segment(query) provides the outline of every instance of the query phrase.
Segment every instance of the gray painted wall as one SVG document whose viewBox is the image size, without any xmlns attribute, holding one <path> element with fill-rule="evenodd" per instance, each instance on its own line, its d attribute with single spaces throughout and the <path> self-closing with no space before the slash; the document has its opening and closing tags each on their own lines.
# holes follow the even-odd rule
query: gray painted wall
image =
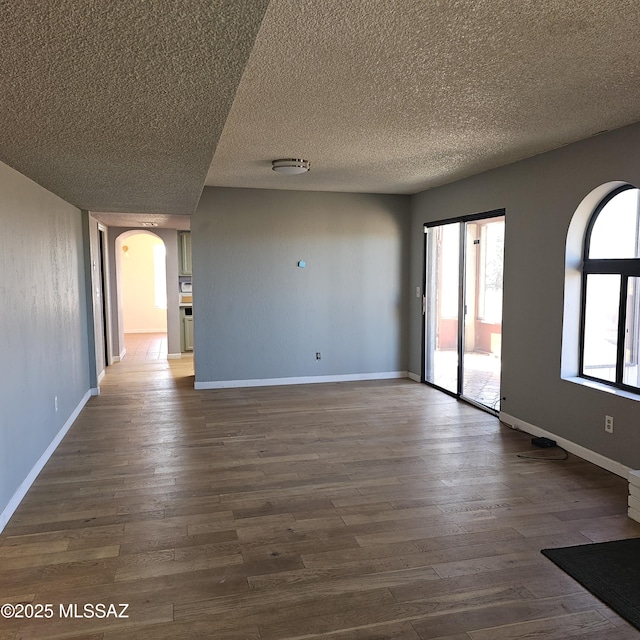
<svg viewBox="0 0 640 640">
<path fill-rule="evenodd" d="M 409 197 L 401 196 L 215 188 L 205 188 L 192 222 L 196 382 L 205 382 L 407 371 L 408 336 Z M 304 259 L 308 266 L 302 270 L 296 264 Z M 315 353 L 322 352 L 322 361 L 316 361 Z"/>
<path fill-rule="evenodd" d="M 624 181 L 640 186 L 640 125 L 634 125 L 480 175 L 416 195 L 412 199 L 411 283 L 414 287 L 422 284 L 423 254 L 422 223 L 505 207 L 506 211 L 502 373 L 503 411 L 632 468 L 640 468 L 640 404 L 636 401 L 567 381 L 560 378 L 567 232 L 573 215 L 583 199 L 598 186 L 613 181 Z M 410 371 L 420 374 L 422 316 L 419 301 L 413 298 L 410 304 Z M 604 414 L 615 416 L 615 434 L 605 434 Z"/>
<path fill-rule="evenodd" d="M 3 420 L 0 424 L 0 514 L 4 508 L 89 390 L 89 372 L 82 219 L 80 211 L 0 162 L 0 218 L 3 222 L 0 237 L 0 351 L 0 399 Z M 58 412 L 54 407 L 54 396 L 58 396 Z"/>
<path fill-rule="evenodd" d="M 155 228 L 150 232 L 161 238 L 165 242 L 166 256 L 167 294 L 167 342 L 169 354 L 179 354 L 181 350 L 180 340 L 179 296 L 178 273 L 178 232 L 174 229 L 159 229 Z M 111 301 L 111 326 L 112 356 L 119 356 L 124 350 L 124 332 L 120 291 L 118 287 L 117 268 L 119 258 L 115 250 L 116 240 L 121 234 L 129 231 L 140 232 L 148 232 L 149 229 L 116 227 L 109 227 L 107 234 L 108 238 L 109 266 L 109 290 Z"/>
</svg>

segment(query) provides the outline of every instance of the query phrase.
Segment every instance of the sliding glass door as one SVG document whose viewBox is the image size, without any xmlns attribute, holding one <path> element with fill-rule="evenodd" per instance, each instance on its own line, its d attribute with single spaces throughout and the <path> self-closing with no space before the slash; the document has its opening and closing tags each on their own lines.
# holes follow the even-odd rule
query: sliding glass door
<svg viewBox="0 0 640 640">
<path fill-rule="evenodd" d="M 425 302 L 424 307 L 425 363 L 424 376 L 425 382 L 492 411 L 498 411 L 500 406 L 500 377 L 502 322 L 502 287 L 505 219 L 503 215 L 488 214 L 425 226 Z"/>
</svg>

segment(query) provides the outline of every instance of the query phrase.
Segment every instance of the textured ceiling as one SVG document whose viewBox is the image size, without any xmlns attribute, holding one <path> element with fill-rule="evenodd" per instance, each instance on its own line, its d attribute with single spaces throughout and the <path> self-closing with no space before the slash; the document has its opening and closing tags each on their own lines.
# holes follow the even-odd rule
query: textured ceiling
<svg viewBox="0 0 640 640">
<path fill-rule="evenodd" d="M 290 189 L 412 193 L 531 156 L 640 119 L 640 4 L 635 0 L 584 0 L 576 1 L 472 0 L 271 0 L 212 162 L 207 185 Z M 270 160 L 283 157 L 304 157 L 312 162 L 312 172 L 299 176 L 281 176 L 270 170 Z"/>
<path fill-rule="evenodd" d="M 166 215 L 193 212 L 205 183 L 219 186 L 399 193 L 414 193 L 640 120 L 640 4 L 635 0 L 428 0 L 123 0 L 101 3 L 90 0 L 0 0 L 0 159 L 78 207 L 97 212 L 106 223 L 119 224 L 108 212 L 145 215 L 121 220 L 157 220 L 162 227 L 176 222 Z M 311 160 L 312 172 L 299 176 L 280 176 L 269 169 L 272 158 L 301 157 Z"/>
<path fill-rule="evenodd" d="M 78 207 L 90 210 L 190 214 L 197 204 L 216 145 L 269 0 L 121 0 L 102 2 L 77 0 L 12 0 L 0 3 L 0 159 Z"/>
</svg>

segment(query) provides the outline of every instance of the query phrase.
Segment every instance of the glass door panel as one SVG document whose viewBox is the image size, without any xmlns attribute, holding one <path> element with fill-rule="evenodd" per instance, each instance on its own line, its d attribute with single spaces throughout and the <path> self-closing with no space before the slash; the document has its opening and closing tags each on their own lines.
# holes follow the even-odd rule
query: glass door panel
<svg viewBox="0 0 640 640">
<path fill-rule="evenodd" d="M 425 333 L 425 380 L 430 383 L 453 393 L 458 394 L 459 360 L 458 351 L 459 339 L 460 246 L 461 223 L 452 223 L 428 228 L 426 238 Z"/>
<path fill-rule="evenodd" d="M 463 288 L 464 304 L 462 378 L 461 396 L 496 411 L 500 410 L 500 381 L 501 359 L 503 267 L 504 243 L 504 216 L 466 222 L 464 233 L 464 284 Z"/>
</svg>

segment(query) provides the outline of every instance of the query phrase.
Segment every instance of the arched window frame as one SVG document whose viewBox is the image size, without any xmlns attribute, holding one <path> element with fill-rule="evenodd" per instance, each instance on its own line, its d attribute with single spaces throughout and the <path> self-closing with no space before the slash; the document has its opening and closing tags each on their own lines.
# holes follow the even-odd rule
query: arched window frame
<svg viewBox="0 0 640 640">
<path fill-rule="evenodd" d="M 580 377 L 604 384 L 636 393 L 640 393 L 640 387 L 627 385 L 623 381 L 624 371 L 625 328 L 626 324 L 628 288 L 629 277 L 640 277 L 640 258 L 589 258 L 593 230 L 599 215 L 610 201 L 622 192 L 632 189 L 637 189 L 633 185 L 625 184 L 609 192 L 599 203 L 591 215 L 586 229 L 583 250 L 580 325 L 580 341 L 579 364 Z M 620 292 L 618 302 L 618 318 L 616 352 L 616 364 L 615 381 L 610 381 L 587 374 L 584 369 L 587 281 L 589 276 L 596 274 L 611 274 L 620 276 Z"/>
</svg>

